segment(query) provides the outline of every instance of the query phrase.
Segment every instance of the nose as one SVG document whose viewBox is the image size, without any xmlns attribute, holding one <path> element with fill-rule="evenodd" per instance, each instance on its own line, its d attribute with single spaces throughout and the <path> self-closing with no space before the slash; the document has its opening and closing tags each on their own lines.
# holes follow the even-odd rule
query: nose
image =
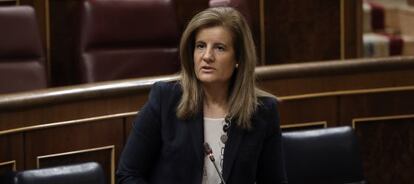
<svg viewBox="0 0 414 184">
<path fill-rule="evenodd" d="M 214 61 L 214 56 L 213 49 L 211 47 L 207 47 L 204 51 L 202 57 L 203 61 L 207 62 L 211 62 Z"/>
</svg>

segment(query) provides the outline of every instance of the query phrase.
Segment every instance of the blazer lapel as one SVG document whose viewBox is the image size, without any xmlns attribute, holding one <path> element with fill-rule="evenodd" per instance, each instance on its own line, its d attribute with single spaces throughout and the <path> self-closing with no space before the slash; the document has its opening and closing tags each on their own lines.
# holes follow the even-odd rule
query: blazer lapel
<svg viewBox="0 0 414 184">
<path fill-rule="evenodd" d="M 234 121 L 233 124 L 230 129 L 229 133 L 229 137 L 227 142 L 225 146 L 224 156 L 223 171 L 223 177 L 225 181 L 228 181 L 228 177 L 230 176 L 231 170 L 234 164 L 233 164 L 235 159 L 237 155 L 238 149 L 244 134 L 244 130 L 240 128 L 238 128 Z"/>
<path fill-rule="evenodd" d="M 192 138 L 192 142 L 195 153 L 196 152 L 198 160 L 197 160 L 200 164 L 201 162 L 201 167 L 203 167 L 204 157 L 204 149 L 203 145 L 204 139 L 204 126 L 203 124 L 204 122 L 202 113 L 198 113 L 194 119 L 188 121 L 187 123 L 188 127 L 188 131 L 190 132 Z"/>
</svg>

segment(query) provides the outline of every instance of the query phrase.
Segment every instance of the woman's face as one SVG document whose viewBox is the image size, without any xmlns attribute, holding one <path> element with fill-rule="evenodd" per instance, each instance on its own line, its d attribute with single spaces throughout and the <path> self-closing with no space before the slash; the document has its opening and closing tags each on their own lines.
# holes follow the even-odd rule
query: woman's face
<svg viewBox="0 0 414 184">
<path fill-rule="evenodd" d="M 235 50 L 234 50 L 232 33 L 227 29 L 221 26 L 212 27 L 204 28 L 198 31 L 195 36 L 194 61 L 194 67 L 195 73 L 198 79 L 204 84 L 228 84 L 235 68 L 237 62 L 235 58 Z"/>
</svg>

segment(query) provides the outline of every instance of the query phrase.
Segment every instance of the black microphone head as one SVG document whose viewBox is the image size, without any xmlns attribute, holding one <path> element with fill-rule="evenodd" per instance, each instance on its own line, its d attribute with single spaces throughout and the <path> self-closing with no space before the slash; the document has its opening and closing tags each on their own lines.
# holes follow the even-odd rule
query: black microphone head
<svg viewBox="0 0 414 184">
<path fill-rule="evenodd" d="M 204 150 L 207 155 L 212 154 L 212 150 L 209 144 L 207 142 L 205 143 L 204 144 Z"/>
</svg>

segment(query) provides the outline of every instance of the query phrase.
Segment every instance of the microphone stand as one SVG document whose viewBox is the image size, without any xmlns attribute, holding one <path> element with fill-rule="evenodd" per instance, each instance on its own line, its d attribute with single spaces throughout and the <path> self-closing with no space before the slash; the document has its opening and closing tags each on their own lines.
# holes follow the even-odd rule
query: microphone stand
<svg viewBox="0 0 414 184">
<path fill-rule="evenodd" d="M 205 152 L 207 155 L 209 159 L 213 164 L 222 182 L 222 184 L 226 184 L 222 175 L 216 163 L 215 164 L 215 159 L 211 148 L 209 144 L 208 143 L 204 143 Z"/>
</svg>

